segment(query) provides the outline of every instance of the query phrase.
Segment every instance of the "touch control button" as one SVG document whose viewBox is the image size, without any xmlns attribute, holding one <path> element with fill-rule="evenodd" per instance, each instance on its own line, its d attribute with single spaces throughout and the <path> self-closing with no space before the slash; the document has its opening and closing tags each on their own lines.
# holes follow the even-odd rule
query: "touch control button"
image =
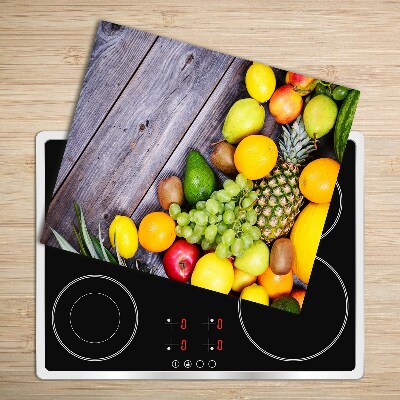
<svg viewBox="0 0 400 400">
<path fill-rule="evenodd" d="M 196 363 L 196 367 L 200 369 L 204 367 L 204 361 L 202 360 L 197 360 Z"/>
<path fill-rule="evenodd" d="M 175 369 L 179 367 L 179 361 L 177 360 L 173 360 L 171 366 L 172 364 L 173 369 L 174 367 Z"/>
<path fill-rule="evenodd" d="M 216 361 L 214 360 L 209 360 L 208 363 L 208 367 L 212 369 L 216 367 Z"/>
<path fill-rule="evenodd" d="M 187 368 L 191 368 L 192 366 L 192 362 L 189 360 L 185 360 L 184 363 L 184 367 Z"/>
</svg>

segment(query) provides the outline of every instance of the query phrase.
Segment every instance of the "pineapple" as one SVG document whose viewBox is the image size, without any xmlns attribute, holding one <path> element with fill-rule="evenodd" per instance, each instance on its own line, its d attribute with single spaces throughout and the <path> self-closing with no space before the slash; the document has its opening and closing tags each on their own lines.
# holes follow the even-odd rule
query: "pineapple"
<svg viewBox="0 0 400 400">
<path fill-rule="evenodd" d="M 293 225 L 303 203 L 303 196 L 300 191 L 299 186 L 299 181 L 300 169 L 315 147 L 312 139 L 307 135 L 302 118 L 299 116 L 291 126 L 283 126 L 283 132 L 282 136 L 283 140 L 279 140 L 279 148 L 280 152 L 277 164 L 267 177 L 255 182 L 255 189 L 258 195 L 257 203 L 254 208 L 258 215 L 257 224 L 260 229 L 262 234 L 261 239 L 267 243 L 271 243 L 278 238 L 287 235 Z"/>
</svg>

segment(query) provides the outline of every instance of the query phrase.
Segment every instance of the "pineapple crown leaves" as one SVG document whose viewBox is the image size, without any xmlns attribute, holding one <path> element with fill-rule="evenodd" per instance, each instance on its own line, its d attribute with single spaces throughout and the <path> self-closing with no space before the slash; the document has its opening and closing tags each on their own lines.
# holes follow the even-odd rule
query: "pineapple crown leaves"
<svg viewBox="0 0 400 400">
<path fill-rule="evenodd" d="M 103 240 L 101 234 L 101 227 L 99 223 L 99 239 L 88 231 L 82 209 L 81 208 L 78 203 L 74 202 L 74 206 L 78 223 L 78 229 L 72 222 L 72 227 L 78 243 L 80 252 L 83 255 L 109 262 L 117 265 L 117 261 L 113 255 L 108 249 L 104 247 Z M 74 253 L 79 254 L 79 252 L 62 236 L 51 227 L 50 228 L 62 249 Z M 120 264 L 126 266 L 126 265 L 123 259 Z M 118 252 L 116 256 L 119 256 Z"/>
<path fill-rule="evenodd" d="M 301 166 L 315 149 L 314 141 L 307 135 L 302 117 L 299 115 L 293 123 L 291 127 L 289 125 L 283 126 L 283 132 L 282 137 L 279 141 L 279 145 L 281 156 L 284 162 L 292 163 L 297 166 Z"/>
</svg>

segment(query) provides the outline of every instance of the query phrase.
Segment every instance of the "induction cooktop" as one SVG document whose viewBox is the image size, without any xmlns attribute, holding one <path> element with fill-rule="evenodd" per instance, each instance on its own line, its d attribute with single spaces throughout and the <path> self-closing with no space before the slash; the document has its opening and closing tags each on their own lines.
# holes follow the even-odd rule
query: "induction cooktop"
<svg viewBox="0 0 400 400">
<path fill-rule="evenodd" d="M 352 131 L 343 162 L 345 173 L 339 175 L 301 314 L 293 314 L 169 280 L 132 268 L 118 266 L 40 244 L 39 239 L 67 139 L 67 132 L 46 131 L 38 134 L 36 142 L 36 209 L 37 217 L 36 266 L 36 365 L 38 377 L 42 379 L 354 379 L 362 377 L 364 344 L 363 275 L 363 198 L 364 148 L 363 135 Z"/>
</svg>

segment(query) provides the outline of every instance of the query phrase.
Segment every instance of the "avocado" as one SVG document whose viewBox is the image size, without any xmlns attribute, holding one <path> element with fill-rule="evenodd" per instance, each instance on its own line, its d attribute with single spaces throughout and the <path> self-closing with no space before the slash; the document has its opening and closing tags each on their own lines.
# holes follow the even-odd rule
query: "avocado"
<svg viewBox="0 0 400 400">
<path fill-rule="evenodd" d="M 193 206 L 199 201 L 207 200 L 216 189 L 216 178 L 212 170 L 202 155 L 197 150 L 191 150 L 187 157 L 186 164 L 186 168 L 183 185 L 184 189 L 184 194 L 187 201 Z"/>
<path fill-rule="evenodd" d="M 272 308 L 276 308 L 285 311 L 291 312 L 296 314 L 300 314 L 300 307 L 298 302 L 296 299 L 289 295 L 284 295 L 274 300 L 271 305 Z"/>
</svg>

